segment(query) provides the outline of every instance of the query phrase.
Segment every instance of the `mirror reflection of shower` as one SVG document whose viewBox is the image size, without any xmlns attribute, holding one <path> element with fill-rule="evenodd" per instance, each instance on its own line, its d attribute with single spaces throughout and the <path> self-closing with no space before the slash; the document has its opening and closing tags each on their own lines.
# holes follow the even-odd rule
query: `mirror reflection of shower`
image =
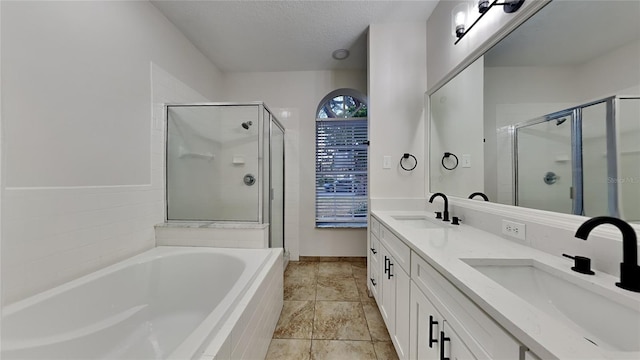
<svg viewBox="0 0 640 360">
<path fill-rule="evenodd" d="M 246 130 L 248 130 L 253 124 L 253 122 L 251 121 L 246 121 L 248 122 L 244 122 L 240 125 Z"/>
<path fill-rule="evenodd" d="M 589 216 L 606 215 L 625 218 L 629 221 L 640 221 L 640 176 L 627 170 L 626 163 L 638 160 L 640 152 L 638 148 L 640 129 L 640 98 L 627 96 L 613 96 L 549 114 L 515 125 L 513 129 L 513 196 L 515 205 L 545 210 Z"/>
</svg>

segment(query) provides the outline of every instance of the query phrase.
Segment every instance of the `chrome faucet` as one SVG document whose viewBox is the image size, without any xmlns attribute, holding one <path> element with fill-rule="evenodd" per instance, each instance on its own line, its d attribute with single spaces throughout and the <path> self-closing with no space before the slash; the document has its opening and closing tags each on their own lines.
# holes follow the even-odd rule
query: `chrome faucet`
<svg viewBox="0 0 640 360">
<path fill-rule="evenodd" d="M 636 292 L 640 292 L 640 266 L 638 266 L 637 245 L 637 237 L 633 228 L 626 222 L 617 218 L 605 216 L 600 216 L 589 219 L 585 222 L 576 230 L 575 237 L 586 240 L 590 232 L 596 227 L 602 224 L 608 224 L 616 226 L 622 232 L 623 248 L 623 260 L 620 266 L 620 282 L 616 283 L 617 287 Z"/>
<path fill-rule="evenodd" d="M 489 201 L 488 196 L 481 192 L 474 192 L 468 196 L 469 199 L 473 199 L 474 197 L 479 196 L 485 201 Z"/>
<path fill-rule="evenodd" d="M 445 194 L 441 193 L 435 193 L 429 198 L 429 203 L 433 203 L 434 198 L 438 197 L 438 196 L 443 198 L 444 202 L 444 210 L 442 216 L 442 220 L 445 221 L 449 221 L 448 201 L 448 199 Z M 439 216 L 436 218 L 440 218 Z"/>
</svg>

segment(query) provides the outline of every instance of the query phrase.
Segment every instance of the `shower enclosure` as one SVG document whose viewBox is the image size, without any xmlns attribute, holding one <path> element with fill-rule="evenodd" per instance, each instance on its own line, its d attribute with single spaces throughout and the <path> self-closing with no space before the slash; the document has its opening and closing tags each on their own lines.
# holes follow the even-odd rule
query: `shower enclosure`
<svg viewBox="0 0 640 360">
<path fill-rule="evenodd" d="M 172 104 L 166 106 L 167 125 L 166 154 L 166 185 L 167 221 L 189 221 L 216 222 L 230 224 L 269 224 L 269 247 L 284 247 L 284 128 L 262 102 L 251 103 L 224 103 Z"/>
<path fill-rule="evenodd" d="M 545 210 L 589 216 L 606 215 L 625 218 L 629 221 L 640 221 L 640 147 L 640 98 L 614 96 L 557 112 L 515 125 L 512 133 L 514 137 L 514 199 L 516 205 Z"/>
</svg>

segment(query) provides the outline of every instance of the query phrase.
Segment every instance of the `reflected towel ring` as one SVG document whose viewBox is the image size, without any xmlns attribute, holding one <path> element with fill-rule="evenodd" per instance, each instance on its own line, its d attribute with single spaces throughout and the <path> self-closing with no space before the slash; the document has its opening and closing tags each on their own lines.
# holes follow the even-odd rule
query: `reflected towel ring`
<svg viewBox="0 0 640 360">
<path fill-rule="evenodd" d="M 411 171 L 415 169 L 417 166 L 417 160 L 415 156 L 411 154 L 407 153 L 404 153 L 400 160 L 400 166 L 403 170 L 407 171 Z M 413 158 L 414 162 L 414 163 L 413 167 L 409 168 L 410 169 L 404 167 L 403 162 L 406 159 L 411 158 L 409 157 Z"/>
<path fill-rule="evenodd" d="M 442 166 L 446 169 L 449 170 L 453 170 L 456 168 L 457 168 L 459 162 L 458 157 L 454 154 L 449 152 L 445 152 L 443 157 L 441 161 Z M 450 158 L 448 157 L 453 156 L 455 159 L 455 165 L 451 167 L 447 167 L 445 164 L 445 159 Z"/>
</svg>

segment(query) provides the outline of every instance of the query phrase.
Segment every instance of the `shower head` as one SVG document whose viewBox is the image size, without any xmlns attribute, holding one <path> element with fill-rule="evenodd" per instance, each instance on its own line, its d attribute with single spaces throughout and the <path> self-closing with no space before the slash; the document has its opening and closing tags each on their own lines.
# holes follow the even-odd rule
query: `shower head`
<svg viewBox="0 0 640 360">
<path fill-rule="evenodd" d="M 556 126 L 558 126 L 565 122 L 566 120 L 566 118 L 564 118 L 556 120 Z"/>
<path fill-rule="evenodd" d="M 245 129 L 248 130 L 251 125 L 252 125 L 252 121 L 246 121 L 248 122 L 244 122 L 240 125 Z"/>
</svg>

